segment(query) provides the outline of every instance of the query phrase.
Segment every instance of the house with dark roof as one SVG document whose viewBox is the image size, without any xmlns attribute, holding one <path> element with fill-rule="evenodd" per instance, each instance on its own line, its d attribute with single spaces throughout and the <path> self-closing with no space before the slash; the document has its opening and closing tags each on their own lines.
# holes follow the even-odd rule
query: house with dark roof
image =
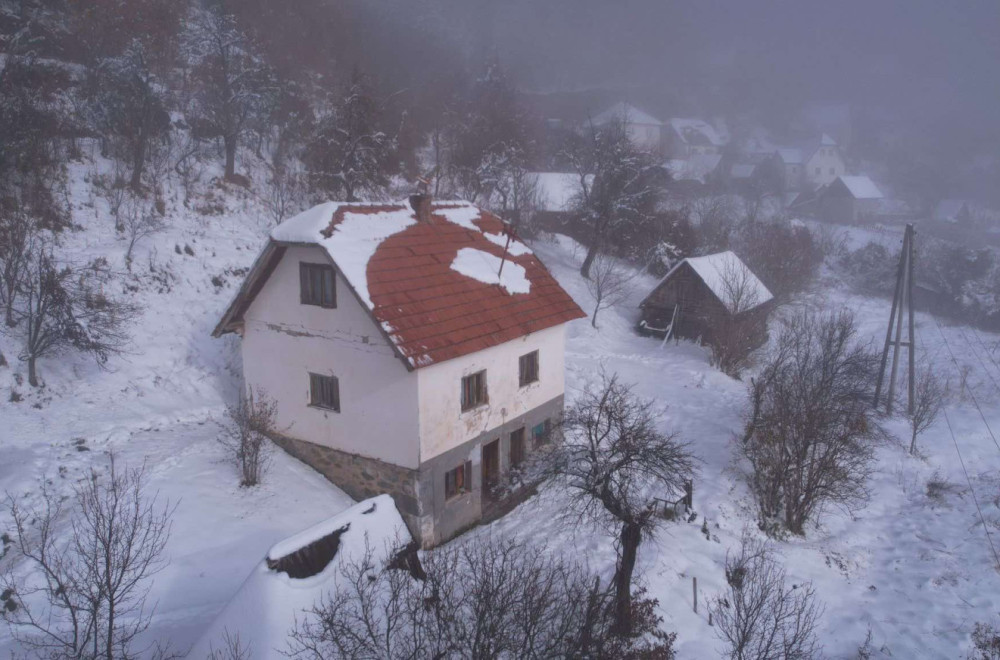
<svg viewBox="0 0 1000 660">
<path fill-rule="evenodd" d="M 545 441 L 563 411 L 565 327 L 569 321 L 586 316 L 528 248 L 497 217 L 466 202 L 435 201 L 421 194 L 402 202 L 386 204 L 323 203 L 273 228 L 269 239 L 213 333 L 240 335 L 245 384 L 277 401 L 277 443 L 322 473 L 356 499 L 389 493 L 412 533 L 425 547 L 440 543 L 501 508 L 500 494 L 509 491 L 509 478 L 531 450 Z"/>
<path fill-rule="evenodd" d="M 881 214 L 884 196 L 877 186 L 867 175 L 853 175 L 851 176 L 839 176 L 833 182 L 819 190 L 816 197 L 816 204 L 819 215 L 824 221 L 840 224 L 853 224 L 875 221 Z"/>
</svg>

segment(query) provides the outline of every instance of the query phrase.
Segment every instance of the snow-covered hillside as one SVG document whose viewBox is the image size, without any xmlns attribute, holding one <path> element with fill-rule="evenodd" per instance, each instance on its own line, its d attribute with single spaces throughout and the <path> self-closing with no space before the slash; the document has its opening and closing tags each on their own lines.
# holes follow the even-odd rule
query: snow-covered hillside
<svg viewBox="0 0 1000 660">
<path fill-rule="evenodd" d="M 179 184 L 167 187 L 165 230 L 138 246 L 129 285 L 144 307 L 129 355 L 111 360 L 105 372 L 78 355 L 40 361 L 44 389 L 28 388 L 15 340 L 0 337 L 0 347 L 13 364 L 0 369 L 0 490 L 36 501 L 43 481 L 66 493 L 92 469 L 105 470 L 109 451 L 131 464 L 147 461 L 153 489 L 177 505 L 168 551 L 170 566 L 157 576 L 149 600 L 159 602 L 148 639 L 169 639 L 174 651 L 184 652 L 226 605 L 274 542 L 350 507 L 351 500 L 309 468 L 278 451 L 264 486 L 243 490 L 217 439 L 225 404 L 238 389 L 240 368 L 234 340 L 212 340 L 210 331 L 260 247 L 270 224 L 263 205 L 247 188 L 218 184 L 208 171 L 187 200 Z M 924 458 L 910 457 L 902 445 L 880 448 L 870 504 L 854 518 L 836 510 L 827 511 L 807 535 L 776 544 L 793 581 L 812 580 L 825 606 L 821 634 L 828 655 L 852 658 L 870 626 L 875 644 L 894 658 L 962 657 L 974 622 L 994 619 L 1000 609 L 1000 581 L 976 507 L 977 500 L 996 540 L 1000 540 L 1000 450 L 986 430 L 1000 431 L 1000 366 L 985 348 L 998 340 L 961 327 L 939 327 L 930 316 L 917 317 L 920 347 L 956 385 L 961 365 L 971 365 L 970 384 L 987 422 L 969 400 L 958 399 L 947 411 L 975 493 L 970 491 L 947 425 L 942 420 L 921 438 Z M 721 564 L 745 527 L 754 525 L 753 505 L 734 468 L 731 443 L 746 399 L 744 386 L 711 367 L 705 350 L 688 342 L 663 344 L 634 334 L 635 304 L 654 284 L 653 278 L 637 277 L 634 300 L 601 313 L 596 331 L 586 318 L 571 324 L 567 360 L 568 402 L 604 368 L 663 406 L 662 427 L 677 431 L 702 461 L 693 496 L 697 520 L 668 524 L 640 548 L 640 577 L 659 603 L 665 629 L 677 632 L 680 658 L 715 658 L 720 647 L 703 605 L 725 585 Z M 606 577 L 613 571 L 614 549 L 607 536 L 552 525 L 566 502 L 555 488 L 545 488 L 508 516 L 471 534 L 516 534 L 588 563 Z M 70 165 L 70 202 L 78 229 L 59 238 L 63 256 L 81 261 L 106 255 L 115 267 L 124 269 L 124 243 L 115 233 L 106 202 L 91 183 L 93 150 L 86 150 L 85 161 Z M 831 281 L 796 304 L 855 310 L 863 332 L 878 341 L 888 317 L 888 301 L 852 296 Z M 532 248 L 587 312 L 594 306 L 578 271 L 584 252 L 569 239 L 539 240 Z M 0 627 L 0 655 L 15 650 L 6 630 Z M 699 581 L 699 612 L 692 609 L 692 577 Z M 901 438 L 908 432 L 902 419 L 888 424 Z M 700 531 L 707 517 L 710 539 Z M 0 534 L 8 523 L 0 513 Z"/>
</svg>

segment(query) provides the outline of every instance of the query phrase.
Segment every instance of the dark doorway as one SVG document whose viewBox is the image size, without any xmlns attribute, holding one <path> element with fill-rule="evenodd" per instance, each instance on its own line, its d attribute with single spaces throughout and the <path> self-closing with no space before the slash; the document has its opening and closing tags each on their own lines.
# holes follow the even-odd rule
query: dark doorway
<svg viewBox="0 0 1000 660">
<path fill-rule="evenodd" d="M 482 486 L 484 499 L 492 499 L 494 493 L 499 482 L 500 470 L 500 465 L 499 438 L 484 445 L 482 449 Z"/>
</svg>

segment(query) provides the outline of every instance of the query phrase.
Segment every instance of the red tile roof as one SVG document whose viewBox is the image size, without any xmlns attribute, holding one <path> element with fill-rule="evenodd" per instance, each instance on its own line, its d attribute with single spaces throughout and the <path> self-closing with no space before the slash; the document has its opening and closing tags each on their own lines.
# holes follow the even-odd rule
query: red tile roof
<svg viewBox="0 0 1000 660">
<path fill-rule="evenodd" d="M 519 245 L 518 256 L 504 255 L 504 247 L 486 238 L 485 233 L 502 235 L 505 227 L 500 218 L 462 202 L 433 202 L 430 216 L 380 240 L 367 263 L 364 282 L 348 282 L 356 292 L 367 291 L 369 311 L 410 367 L 418 368 L 476 352 L 586 315 L 531 252 Z M 452 269 L 452 263 L 461 248 L 474 248 L 522 267 L 531 287 L 529 293 L 510 293 L 504 288 L 469 277 Z M 315 238 L 318 245 L 335 233 L 346 214 L 413 213 L 408 203 L 383 206 L 343 204 L 331 209 L 329 225 Z M 248 300 L 236 311 L 237 299 L 216 333 L 228 331 L 248 305 Z M 462 209 L 471 222 L 449 220 L 444 212 L 450 209 Z M 368 308 L 366 296 L 358 295 L 359 301 Z M 330 254 L 336 266 L 338 255 Z"/>
</svg>

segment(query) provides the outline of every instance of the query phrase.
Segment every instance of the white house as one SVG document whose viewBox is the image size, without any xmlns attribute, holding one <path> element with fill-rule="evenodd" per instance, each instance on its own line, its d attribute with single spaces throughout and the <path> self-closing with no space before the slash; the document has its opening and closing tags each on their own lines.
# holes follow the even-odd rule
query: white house
<svg viewBox="0 0 1000 660">
<path fill-rule="evenodd" d="M 661 131 L 663 124 L 660 120 L 628 103 L 620 102 L 593 117 L 592 121 L 595 126 L 600 126 L 615 120 L 624 120 L 626 130 L 632 143 L 638 147 L 659 153 L 661 149 Z"/>
<path fill-rule="evenodd" d="M 563 412 L 565 323 L 585 315 L 524 244 L 507 234 L 500 219 L 465 202 L 439 202 L 417 194 L 405 202 L 384 204 L 321 204 L 277 226 L 213 334 L 240 334 L 245 383 L 277 400 L 278 442 L 357 499 L 389 492 L 415 537 L 426 547 L 446 540 L 479 520 L 494 501 L 492 493 L 534 445 L 546 441 L 549 429 Z"/>
<path fill-rule="evenodd" d="M 705 155 L 720 154 L 728 142 L 728 136 L 726 132 L 701 119 L 687 118 L 672 118 L 669 122 L 670 132 L 668 152 L 672 159 L 689 159 L 697 155 Z"/>
<path fill-rule="evenodd" d="M 815 189 L 819 187 L 828 185 L 846 173 L 846 164 L 839 145 L 828 135 L 824 134 L 818 139 L 797 148 L 780 148 L 775 151 L 775 157 L 783 168 L 786 189 L 795 190 L 805 188 Z"/>
</svg>

